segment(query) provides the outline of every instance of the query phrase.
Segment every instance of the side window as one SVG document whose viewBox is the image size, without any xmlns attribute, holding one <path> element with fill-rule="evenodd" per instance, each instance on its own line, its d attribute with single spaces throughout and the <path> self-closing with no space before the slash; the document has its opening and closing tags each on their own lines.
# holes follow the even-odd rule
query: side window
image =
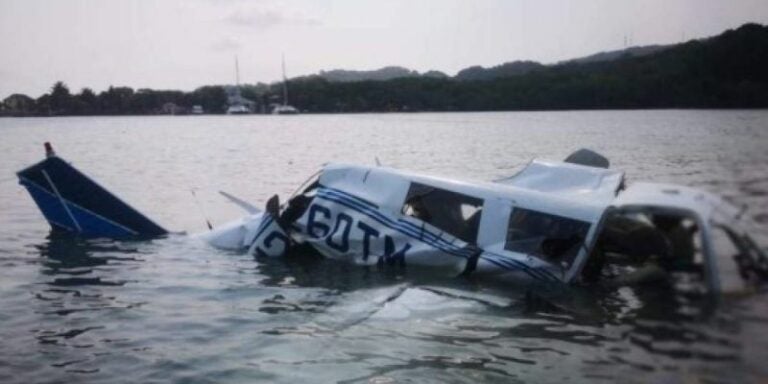
<svg viewBox="0 0 768 384">
<path fill-rule="evenodd" d="M 470 196 L 417 183 L 412 183 L 410 187 L 402 209 L 402 213 L 424 221 L 468 243 L 476 244 L 482 210 L 483 200 Z"/>
<path fill-rule="evenodd" d="M 583 244 L 590 227 L 590 223 L 569 218 L 522 208 L 514 208 L 510 216 L 505 246 L 505 250 L 533 255 L 559 265 L 569 266 L 577 255 L 581 245 Z"/>
</svg>

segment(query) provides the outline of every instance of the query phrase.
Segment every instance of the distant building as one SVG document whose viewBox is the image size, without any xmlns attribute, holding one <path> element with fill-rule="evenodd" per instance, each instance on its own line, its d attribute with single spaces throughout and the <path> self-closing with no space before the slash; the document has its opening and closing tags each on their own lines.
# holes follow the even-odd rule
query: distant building
<svg viewBox="0 0 768 384">
<path fill-rule="evenodd" d="M 198 115 L 204 113 L 203 107 L 200 105 L 193 105 L 191 113 L 194 114 Z"/>
</svg>

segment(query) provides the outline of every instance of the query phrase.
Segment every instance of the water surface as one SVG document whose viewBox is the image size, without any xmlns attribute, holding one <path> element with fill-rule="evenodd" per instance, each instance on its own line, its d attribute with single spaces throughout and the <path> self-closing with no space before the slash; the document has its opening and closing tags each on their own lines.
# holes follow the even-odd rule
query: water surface
<svg viewBox="0 0 768 384">
<path fill-rule="evenodd" d="M 665 288 L 590 292 L 578 289 L 558 293 L 556 301 L 531 301 L 521 289 L 458 279 L 434 278 L 416 271 L 382 272 L 320 260 L 256 260 L 251 256 L 222 252 L 180 235 L 147 242 L 90 241 L 50 235 L 47 224 L 12 173 L 42 158 L 42 141 L 52 141 L 59 154 L 169 229 L 203 232 L 207 216 L 216 226 L 242 214 L 216 193 L 222 189 L 262 205 L 274 192 L 286 197 L 324 162 L 337 161 L 373 164 L 377 158 L 385 165 L 475 180 L 491 180 L 511 175 L 533 157 L 561 159 L 580 146 L 604 152 L 632 180 L 674 182 L 704 188 L 749 207 L 747 212 L 757 223 L 757 236 L 765 246 L 768 221 L 768 111 L 592 111 L 588 112 L 262 116 L 119 117 L 0 119 L 0 382 L 462 382 L 760 382 L 768 376 L 764 362 L 768 355 L 768 308 L 765 295 L 725 300 L 719 304 L 670 292 Z"/>
</svg>

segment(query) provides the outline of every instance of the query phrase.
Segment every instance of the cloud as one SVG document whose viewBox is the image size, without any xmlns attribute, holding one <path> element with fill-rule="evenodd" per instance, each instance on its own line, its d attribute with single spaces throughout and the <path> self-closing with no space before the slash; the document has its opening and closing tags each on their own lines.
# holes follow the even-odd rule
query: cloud
<svg viewBox="0 0 768 384">
<path fill-rule="evenodd" d="M 246 27 L 260 30 L 264 30 L 284 26 L 316 26 L 322 24 L 318 19 L 304 15 L 296 13 L 289 14 L 273 10 L 261 10 L 251 9 L 253 10 L 236 11 L 225 18 L 224 21 L 232 25 L 242 27 Z"/>
<path fill-rule="evenodd" d="M 230 51 L 236 51 L 241 47 L 241 43 L 237 40 L 233 38 L 229 37 L 225 37 L 213 42 L 209 47 L 212 50 L 221 52 Z"/>
</svg>

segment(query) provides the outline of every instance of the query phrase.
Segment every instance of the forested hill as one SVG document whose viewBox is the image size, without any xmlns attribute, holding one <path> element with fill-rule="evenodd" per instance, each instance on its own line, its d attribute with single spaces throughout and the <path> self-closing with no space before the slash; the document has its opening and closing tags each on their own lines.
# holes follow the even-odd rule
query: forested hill
<svg viewBox="0 0 768 384">
<path fill-rule="evenodd" d="M 346 70 L 338 69 L 327 71 L 321 71 L 316 76 L 331 82 L 352 82 L 373 80 L 378 81 L 384 81 L 401 78 L 415 78 L 419 77 L 461 80 L 461 81 L 484 80 L 491 80 L 496 78 L 520 75 L 539 69 L 545 68 L 545 65 L 531 61 L 514 61 L 487 68 L 480 66 L 473 66 L 460 70 L 455 76 L 451 77 L 440 71 L 432 70 L 422 73 L 402 67 L 390 66 L 374 70 Z M 573 60 L 587 60 L 591 61 L 610 60 L 621 52 L 635 52 L 635 48 L 625 50 L 601 53 L 587 57 Z M 306 80 L 309 76 L 293 79 L 296 80 Z"/>
<path fill-rule="evenodd" d="M 768 27 L 755 24 L 747 24 L 735 30 L 729 30 L 718 36 L 702 40 L 694 40 L 641 56 L 632 56 L 606 61 L 584 62 L 570 62 L 531 70 L 522 74 L 484 80 L 460 81 L 455 79 L 418 77 L 378 81 L 334 83 L 318 77 L 291 81 L 292 102 L 304 110 L 315 112 L 410 111 L 457 111 L 625 108 L 768 108 Z"/>
<path fill-rule="evenodd" d="M 373 80 L 384 81 L 399 78 L 424 76 L 425 77 L 430 77 L 445 78 L 449 76 L 439 71 L 428 71 L 422 74 L 406 68 L 395 66 L 389 66 L 374 70 L 366 71 L 337 69 L 328 71 L 321 71 L 317 76 L 332 82 L 347 82 Z"/>
<path fill-rule="evenodd" d="M 452 77 L 436 72 L 421 74 L 399 67 L 390 67 L 376 74 L 389 80 L 358 80 L 371 74 L 352 71 L 334 71 L 288 80 L 290 103 L 304 112 L 326 113 L 341 112 L 534 110 L 569 109 L 676 108 L 768 108 L 768 26 L 748 24 L 710 38 L 619 55 L 611 52 L 585 60 L 574 60 L 547 66 L 533 62 L 513 62 L 490 68 L 471 67 Z M 187 111 L 194 105 L 201 105 L 207 113 L 223 113 L 228 105 L 227 89 L 222 86 L 205 86 L 191 92 L 142 89 L 135 91 L 128 87 L 112 87 L 98 94 L 86 88 L 78 94 L 71 94 L 64 84 L 59 81 L 50 92 L 36 99 L 17 94 L 4 99 L 0 107 L 0 114 L 13 115 L 167 114 L 169 104 Z M 241 86 L 242 96 L 255 102 L 254 110 L 266 111 L 269 104 L 280 100 L 281 87 L 260 84 Z M 403 77 L 389 78 L 400 73 Z"/>
<path fill-rule="evenodd" d="M 460 70 L 455 76 L 451 77 L 440 71 L 432 70 L 422 73 L 399 66 L 389 66 L 374 70 L 349 70 L 337 69 L 326 71 L 321 71 L 315 75 L 331 82 L 348 82 L 372 80 L 383 81 L 401 78 L 427 77 L 432 78 L 450 78 L 463 81 L 482 80 L 492 80 L 497 78 L 521 75 L 537 70 L 544 69 L 546 65 L 532 61 L 513 61 L 491 67 L 473 66 Z M 632 47 L 620 50 L 601 52 L 584 57 L 577 58 L 565 61 L 564 63 L 586 63 L 617 60 L 623 58 L 645 56 L 671 47 L 667 45 L 644 46 Z M 306 76 L 294 80 L 306 80 Z"/>
</svg>

